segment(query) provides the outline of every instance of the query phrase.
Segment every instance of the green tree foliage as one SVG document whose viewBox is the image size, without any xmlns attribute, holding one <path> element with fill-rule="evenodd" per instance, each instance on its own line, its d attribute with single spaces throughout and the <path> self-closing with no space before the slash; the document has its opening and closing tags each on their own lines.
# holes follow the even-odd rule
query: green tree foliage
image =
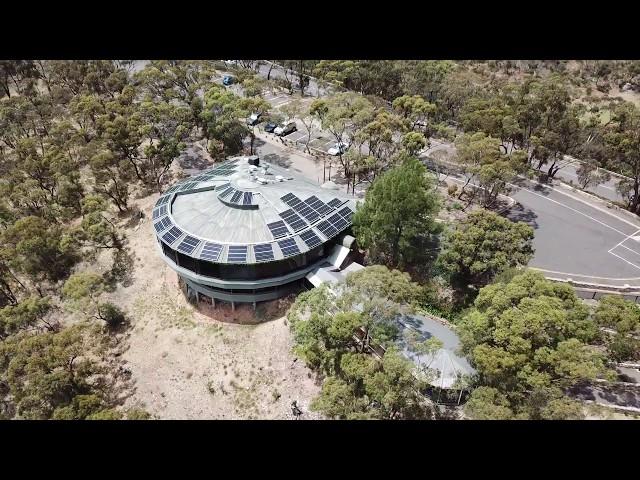
<svg viewBox="0 0 640 480">
<path fill-rule="evenodd" d="M 440 206 L 439 198 L 433 187 L 434 180 L 427 175 L 425 167 L 415 158 L 408 157 L 402 165 L 390 170 L 378 178 L 367 192 L 364 205 L 358 209 L 354 217 L 354 230 L 361 246 L 367 249 L 369 254 L 373 259 L 380 260 L 392 266 L 409 264 L 424 257 L 425 246 L 431 239 L 432 235 L 438 231 L 438 227 L 434 220 Z"/>
<path fill-rule="evenodd" d="M 95 195 L 88 195 L 82 201 L 82 206 L 83 218 L 79 227 L 74 233 L 77 240 L 98 249 L 107 248 L 123 249 L 124 236 L 118 230 L 117 226 L 107 217 L 107 204 L 103 197 Z"/>
<path fill-rule="evenodd" d="M 57 225 L 48 224 L 43 218 L 32 216 L 28 216 L 18 220 L 1 234 L 1 240 L 2 248 L 14 269 L 26 274 L 36 282 L 44 279 L 54 282 L 65 278 L 78 259 L 77 251 L 63 228 Z"/>
<path fill-rule="evenodd" d="M 246 124 L 240 120 L 244 116 L 239 97 L 220 85 L 212 84 L 204 96 L 204 108 L 201 115 L 205 127 L 205 136 L 210 142 L 209 151 L 214 158 L 221 158 L 237 154 L 242 150 L 244 138 L 250 134 Z"/>
<path fill-rule="evenodd" d="M 49 297 L 30 296 L 22 299 L 17 305 L 10 305 L 0 308 L 0 339 L 3 339 L 20 331 L 24 330 L 37 329 L 43 327 L 51 331 L 55 330 L 56 325 L 47 319 L 47 315 L 53 308 Z"/>
<path fill-rule="evenodd" d="M 463 135 L 456 140 L 458 162 L 463 166 L 466 182 L 460 193 L 459 198 L 466 192 L 473 200 L 479 192 L 482 206 L 488 207 L 495 204 L 499 195 L 507 191 L 507 186 L 524 167 L 523 152 L 517 152 L 507 155 L 501 152 L 499 140 L 479 132 L 472 135 Z M 466 191 L 470 183 L 475 186 L 470 194 Z"/>
<path fill-rule="evenodd" d="M 512 413 L 517 418 L 539 419 L 548 418 L 581 418 L 580 409 L 564 395 L 564 390 L 580 382 L 591 380 L 606 373 L 603 356 L 587 343 L 597 338 L 597 330 L 586 306 L 578 299 L 570 286 L 549 281 L 537 272 L 526 271 L 515 276 L 507 283 L 495 283 L 480 290 L 473 307 L 464 317 L 459 325 L 463 351 L 468 354 L 478 373 L 480 385 L 488 388 L 476 389 L 472 394 L 466 411 L 471 415 L 476 414 L 481 418 L 512 418 Z"/>
<path fill-rule="evenodd" d="M 628 207 L 632 212 L 639 213 L 640 209 L 640 109 L 630 102 L 626 102 L 614 109 L 611 121 L 604 129 L 603 135 L 608 155 L 612 158 L 611 162 L 617 171 L 631 178 L 630 182 L 621 183 L 628 200 Z"/>
<path fill-rule="evenodd" d="M 62 290 L 63 294 L 69 302 L 69 306 L 72 310 L 80 312 L 86 316 L 99 320 L 104 321 L 108 328 L 115 328 L 125 321 L 125 316 L 121 309 L 109 302 L 101 302 L 100 298 L 107 286 L 102 276 L 92 272 L 82 272 L 71 275 L 64 285 Z"/>
<path fill-rule="evenodd" d="M 622 297 L 612 295 L 601 298 L 594 312 L 594 319 L 598 325 L 605 329 L 604 336 L 610 357 L 616 362 L 635 360 L 640 358 L 640 308 L 633 302 L 624 300 Z"/>
<path fill-rule="evenodd" d="M 3 413 L 9 418 L 14 417 L 27 419 L 72 418 L 84 418 L 90 413 L 104 408 L 107 402 L 99 386 L 104 382 L 106 373 L 104 367 L 86 356 L 92 351 L 97 352 L 96 348 L 83 335 L 83 327 L 76 326 L 65 329 L 59 332 L 48 332 L 35 335 L 14 335 L 0 343 L 0 377 L 7 390 L 3 392 Z"/>
<path fill-rule="evenodd" d="M 533 228 L 522 222 L 512 222 L 493 212 L 483 209 L 472 212 L 462 221 L 456 224 L 455 228 L 446 231 L 443 241 L 442 250 L 438 258 L 438 263 L 449 276 L 453 285 L 463 289 L 469 286 L 480 288 L 486 285 L 498 274 L 508 269 L 527 265 L 534 253 L 532 243 L 534 236 Z"/>
<path fill-rule="evenodd" d="M 333 287 L 333 293 L 325 286 L 300 295 L 292 307 L 288 316 L 295 343 L 294 351 L 312 368 L 327 376 L 321 394 L 313 401 L 312 408 L 334 418 L 364 419 L 369 418 L 393 419 L 398 418 L 427 418 L 430 414 L 420 390 L 424 385 L 414 377 L 413 365 L 391 347 L 399 332 L 394 320 L 405 308 L 404 304 L 414 302 L 420 295 L 420 289 L 407 275 L 396 270 L 390 271 L 382 266 L 373 266 L 349 275 L 344 283 Z M 370 348 L 374 342 L 389 346 L 381 361 L 372 356 Z"/>
</svg>

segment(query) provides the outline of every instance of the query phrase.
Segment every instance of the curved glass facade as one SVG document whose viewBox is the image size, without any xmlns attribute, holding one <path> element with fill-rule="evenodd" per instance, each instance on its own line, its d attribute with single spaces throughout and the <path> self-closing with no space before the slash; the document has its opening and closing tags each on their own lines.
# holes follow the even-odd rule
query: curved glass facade
<svg viewBox="0 0 640 480">
<path fill-rule="evenodd" d="M 165 255 L 179 266 L 202 276 L 226 280 L 241 280 L 252 281 L 282 276 L 301 269 L 316 262 L 329 253 L 335 244 L 335 238 L 313 249 L 299 255 L 275 261 L 252 264 L 226 264 L 214 263 L 199 259 L 192 258 L 174 250 L 163 242 L 160 242 Z"/>
</svg>

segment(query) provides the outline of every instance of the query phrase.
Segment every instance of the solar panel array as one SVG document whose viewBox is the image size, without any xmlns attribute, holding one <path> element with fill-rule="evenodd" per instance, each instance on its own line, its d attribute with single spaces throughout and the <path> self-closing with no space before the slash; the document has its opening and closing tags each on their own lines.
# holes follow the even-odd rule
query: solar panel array
<svg viewBox="0 0 640 480">
<path fill-rule="evenodd" d="M 179 238 L 183 233 L 178 227 L 174 226 L 169 230 L 169 231 L 164 234 L 162 238 L 164 242 L 170 245 L 171 244 L 175 242 L 177 238 Z"/>
<path fill-rule="evenodd" d="M 231 199 L 231 203 L 237 203 L 240 198 L 242 197 L 243 193 L 242 191 L 236 190 L 233 195 Z"/>
<path fill-rule="evenodd" d="M 227 189 L 222 192 L 219 196 L 219 198 L 224 198 L 229 196 L 235 189 L 232 187 L 228 187 Z"/>
<path fill-rule="evenodd" d="M 316 227 L 327 239 L 331 238 L 337 234 L 338 232 L 336 228 L 327 220 L 325 220 L 316 225 Z"/>
<path fill-rule="evenodd" d="M 154 227 L 157 233 L 159 233 L 164 230 L 165 230 L 170 226 L 172 225 L 171 221 L 169 217 L 164 217 L 164 218 L 154 224 Z"/>
<path fill-rule="evenodd" d="M 277 241 L 284 256 L 285 257 L 296 255 L 300 253 L 299 249 L 293 238 L 288 238 L 283 240 Z"/>
<path fill-rule="evenodd" d="M 153 214 L 153 220 L 154 220 L 158 218 L 167 214 L 167 205 L 162 205 L 158 208 L 154 209 Z"/>
<path fill-rule="evenodd" d="M 324 215 L 328 213 L 334 209 L 321 201 L 315 196 L 312 196 L 305 200 L 304 202 L 317 211 L 320 215 Z"/>
<path fill-rule="evenodd" d="M 164 192 L 165 194 L 169 194 L 174 192 L 179 189 L 182 185 L 183 184 L 179 183 L 171 187 Z"/>
<path fill-rule="evenodd" d="M 313 223 L 315 221 L 320 218 L 320 215 L 312 208 L 307 204 L 302 202 L 298 197 L 291 193 L 289 193 L 280 198 L 297 213 L 306 219 L 309 223 Z"/>
<path fill-rule="evenodd" d="M 182 252 L 186 254 L 191 254 L 196 248 L 200 244 L 200 240 L 192 236 L 187 235 L 178 246 L 177 250 Z"/>
<path fill-rule="evenodd" d="M 335 198 L 328 202 L 328 205 L 334 209 L 346 202 L 345 200 L 341 200 L 337 198 Z"/>
<path fill-rule="evenodd" d="M 300 237 L 310 249 L 311 249 L 322 243 L 319 237 L 315 233 L 312 229 L 308 229 L 310 230 L 305 231 L 300 234 Z"/>
<path fill-rule="evenodd" d="M 352 210 L 347 206 L 340 210 L 338 213 L 350 223 L 354 214 L 353 210 Z"/>
<path fill-rule="evenodd" d="M 231 263 L 246 263 L 247 257 L 247 245 L 230 245 L 228 248 L 227 261 Z"/>
<path fill-rule="evenodd" d="M 219 185 L 214 189 L 216 190 L 223 190 L 229 187 L 230 185 L 230 183 L 224 183 L 226 184 Z"/>
<path fill-rule="evenodd" d="M 165 204 L 169 201 L 170 197 L 170 195 L 166 195 L 164 196 L 159 198 L 159 200 L 157 201 L 155 206 L 157 207 Z"/>
<path fill-rule="evenodd" d="M 327 219 L 336 229 L 340 231 L 346 228 L 349 224 L 343 217 L 336 213 Z"/>
<path fill-rule="evenodd" d="M 274 260 L 274 255 L 272 245 L 273 244 L 267 243 L 265 244 L 258 244 L 253 246 L 254 254 L 256 262 L 262 262 L 267 261 Z"/>
<path fill-rule="evenodd" d="M 277 239 L 285 236 L 289 234 L 289 231 L 283 221 L 278 221 L 267 224 L 267 226 L 270 230 L 274 238 Z"/>
<path fill-rule="evenodd" d="M 200 254 L 199 258 L 205 260 L 214 262 L 218 260 L 220 253 L 222 250 L 222 245 L 216 243 L 210 242 L 206 242 Z"/>
<path fill-rule="evenodd" d="M 291 226 L 294 231 L 298 231 L 304 229 L 307 225 L 299 216 L 290 209 L 284 211 L 279 214 L 287 224 Z"/>
<path fill-rule="evenodd" d="M 185 184 L 180 188 L 181 193 L 183 191 L 185 191 L 190 190 L 196 187 L 197 183 L 198 182 L 189 182 Z"/>
</svg>

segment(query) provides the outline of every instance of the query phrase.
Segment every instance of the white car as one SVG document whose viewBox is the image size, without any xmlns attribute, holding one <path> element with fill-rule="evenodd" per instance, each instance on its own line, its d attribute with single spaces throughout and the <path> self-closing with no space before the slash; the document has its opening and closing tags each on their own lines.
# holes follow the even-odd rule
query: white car
<svg viewBox="0 0 640 480">
<path fill-rule="evenodd" d="M 329 149 L 328 149 L 327 153 L 332 156 L 336 156 L 344 154 L 349 147 L 351 145 L 347 142 L 339 142 L 334 145 L 334 146 Z"/>
<path fill-rule="evenodd" d="M 274 130 L 274 134 L 278 136 L 285 136 L 297 130 L 297 127 L 295 122 L 291 121 L 288 121 L 283 123 Z"/>
</svg>

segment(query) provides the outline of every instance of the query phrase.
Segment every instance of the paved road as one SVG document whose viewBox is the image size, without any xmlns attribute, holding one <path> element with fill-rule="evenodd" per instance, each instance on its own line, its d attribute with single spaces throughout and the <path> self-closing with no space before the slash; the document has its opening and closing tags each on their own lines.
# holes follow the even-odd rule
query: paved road
<svg viewBox="0 0 640 480">
<path fill-rule="evenodd" d="M 620 177 L 611 174 L 611 179 L 608 181 L 596 186 L 588 186 L 586 190 L 613 201 L 625 202 L 625 199 L 617 192 L 617 186 L 620 181 Z M 578 186 L 578 177 L 576 171 L 580 165 L 576 164 L 570 164 L 558 171 L 556 177 L 568 183 L 572 183 Z"/>
<path fill-rule="evenodd" d="M 560 187 L 545 187 L 527 180 L 520 180 L 513 184 L 511 196 L 519 203 L 504 214 L 511 220 L 528 222 L 535 230 L 534 246 L 536 253 L 529 266 L 543 269 L 548 276 L 592 283 L 616 285 L 640 285 L 640 222 L 607 210 L 605 206 L 586 203 L 586 199 L 579 194 Z"/>
</svg>

